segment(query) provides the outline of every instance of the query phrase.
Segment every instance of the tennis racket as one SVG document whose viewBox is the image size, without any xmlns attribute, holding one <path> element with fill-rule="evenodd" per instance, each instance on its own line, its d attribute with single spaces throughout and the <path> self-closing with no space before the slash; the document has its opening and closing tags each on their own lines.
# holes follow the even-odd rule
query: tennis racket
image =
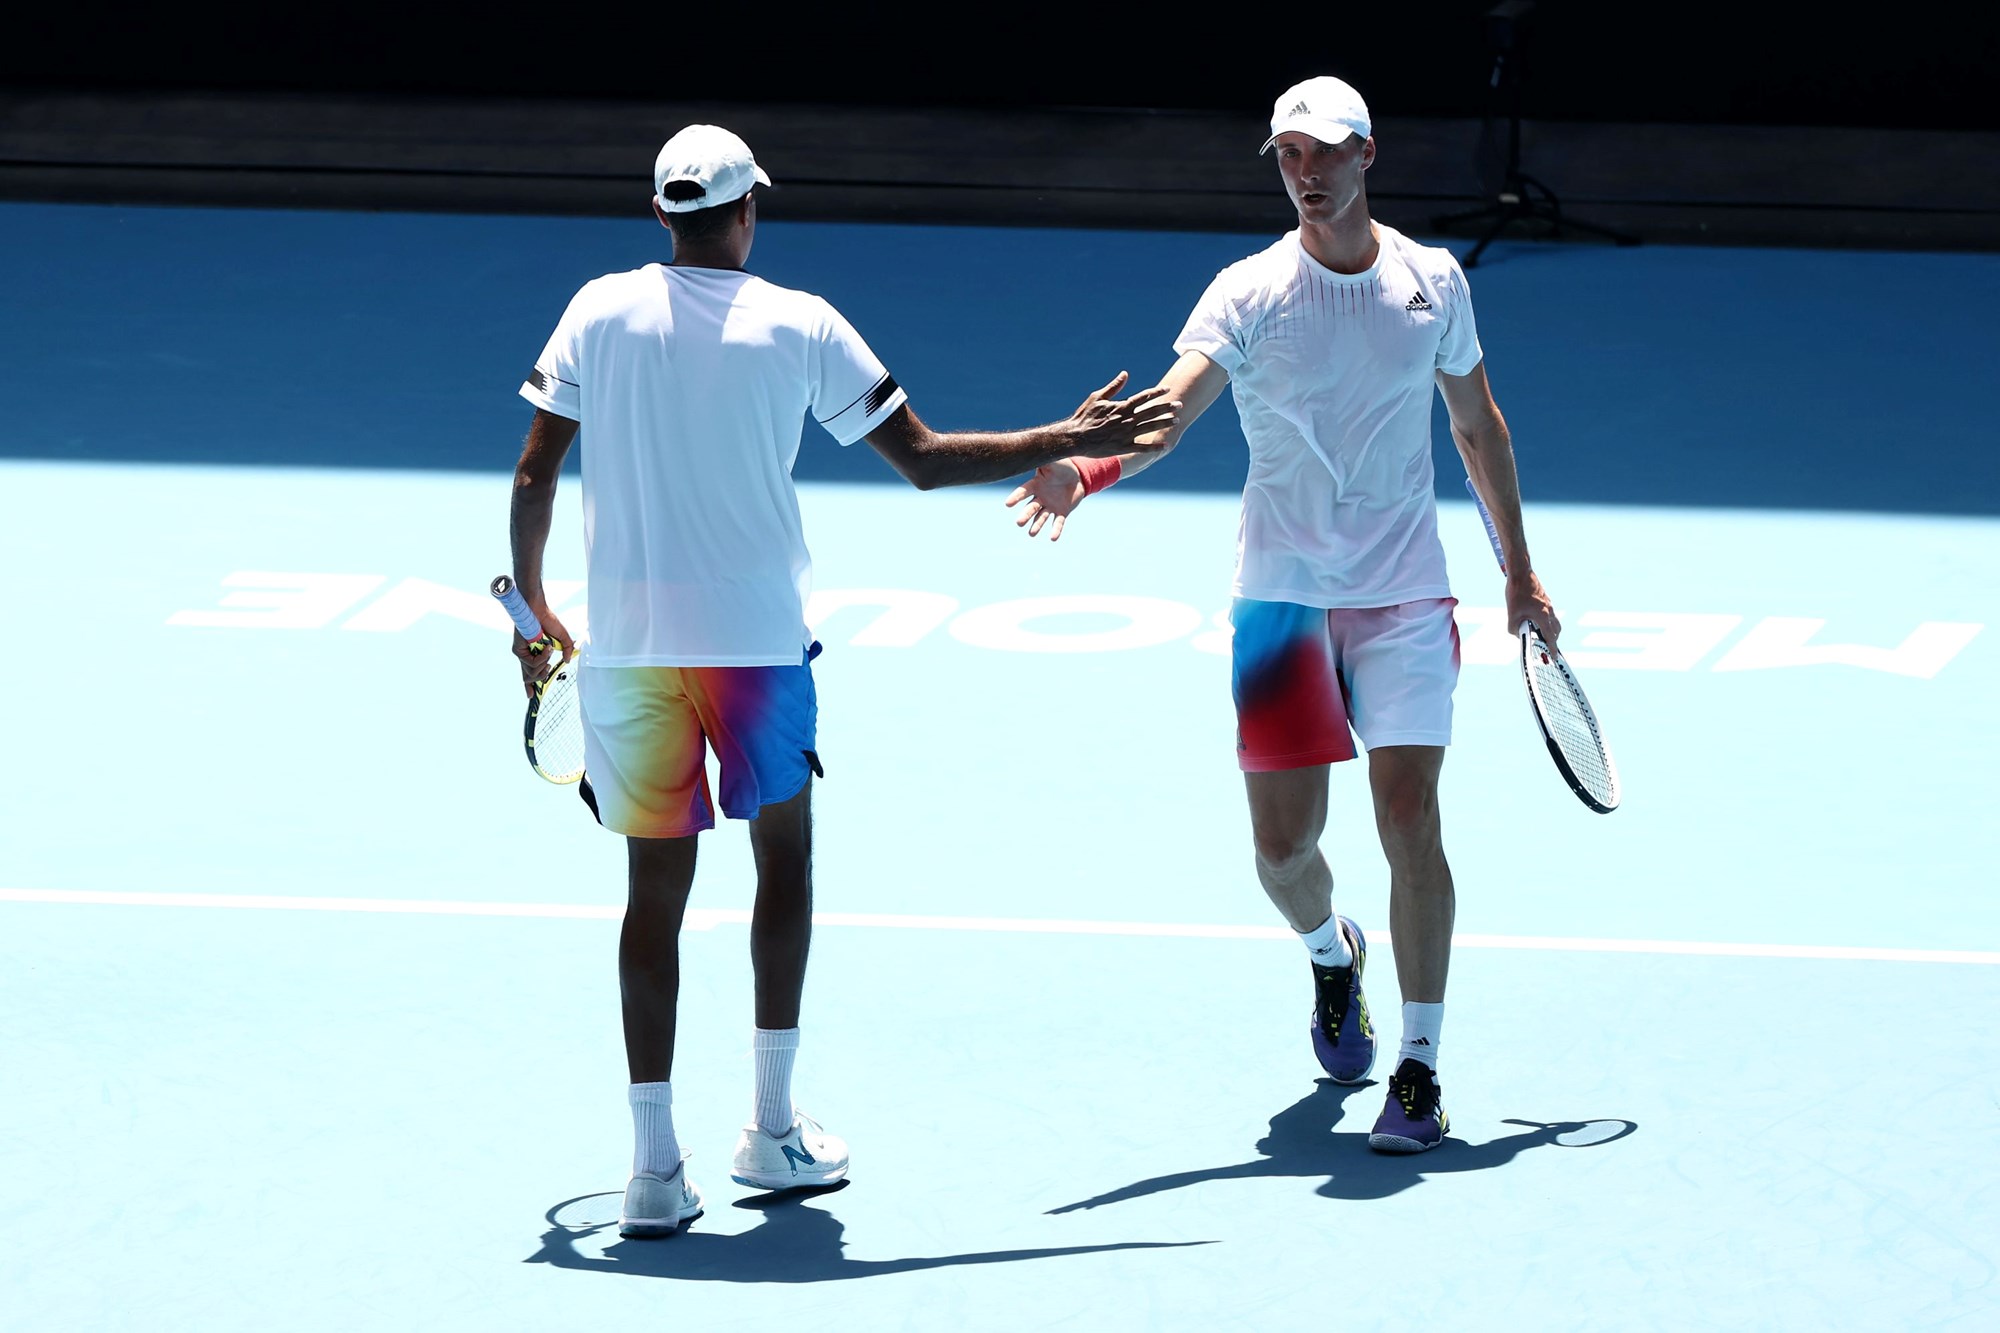
<svg viewBox="0 0 2000 1333">
<path fill-rule="evenodd" d="M 546 636 L 540 622 L 509 577 L 502 574 L 493 580 L 489 590 L 506 609 L 523 638 L 546 651 L 555 650 L 558 659 L 534 684 L 524 723 L 525 749 L 529 763 L 540 776 L 556 784 L 576 783 L 584 774 L 583 730 L 577 688 L 582 655 L 580 647 L 565 659 L 554 641 Z"/>
<path fill-rule="evenodd" d="M 1519 633 L 1521 667 L 1536 724 L 1558 770 L 1580 800 L 1593 811 L 1606 814 L 1619 807 L 1621 788 L 1616 766 L 1592 707 L 1569 665 L 1555 647 L 1547 643 L 1532 621 L 1525 621 Z M 1506 567 L 1495 523 L 1469 477 L 1465 485 L 1475 504 L 1503 573 Z"/>
</svg>

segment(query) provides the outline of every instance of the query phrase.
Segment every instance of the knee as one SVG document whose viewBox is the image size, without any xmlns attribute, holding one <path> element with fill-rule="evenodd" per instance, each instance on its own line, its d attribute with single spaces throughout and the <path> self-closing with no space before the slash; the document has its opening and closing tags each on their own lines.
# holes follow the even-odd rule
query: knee
<svg viewBox="0 0 2000 1333">
<path fill-rule="evenodd" d="M 678 948 L 653 949 L 643 948 L 622 948 L 619 953 L 618 970 L 622 991 L 655 992 L 661 990 L 677 991 L 679 978 Z"/>
<path fill-rule="evenodd" d="M 1284 824 L 1274 825 L 1258 825 L 1252 830 L 1256 858 L 1262 867 L 1281 876 L 1307 861 L 1317 853 L 1318 841 L 1316 834 L 1301 826 Z"/>
<path fill-rule="evenodd" d="M 1434 784 L 1418 782 L 1404 782 L 1389 786 L 1378 794 L 1376 803 L 1378 824 L 1384 837 L 1406 845 L 1436 841 L 1439 821 L 1437 794 Z"/>
<path fill-rule="evenodd" d="M 684 902 L 693 880 L 697 844 L 694 836 L 660 839 L 627 837 L 629 895 L 633 906 L 650 907 L 659 904 L 676 904 Z"/>
</svg>

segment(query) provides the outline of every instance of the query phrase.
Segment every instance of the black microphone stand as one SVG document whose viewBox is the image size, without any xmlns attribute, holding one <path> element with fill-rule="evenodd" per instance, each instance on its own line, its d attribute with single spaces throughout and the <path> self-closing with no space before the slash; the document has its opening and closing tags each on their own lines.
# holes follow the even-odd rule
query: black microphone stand
<svg viewBox="0 0 2000 1333">
<path fill-rule="evenodd" d="M 1463 223 L 1488 222 L 1487 229 L 1462 262 L 1463 268 L 1474 268 L 1485 249 L 1516 221 L 1544 225 L 1548 238 L 1562 237 L 1566 229 L 1606 237 L 1621 246 L 1640 245 L 1639 237 L 1565 215 L 1553 190 L 1521 169 L 1522 76 L 1520 66 L 1535 0 L 1504 0 L 1486 14 L 1486 34 L 1496 56 L 1489 87 L 1494 97 L 1506 96 L 1508 108 L 1508 144 L 1506 165 L 1493 203 L 1478 209 L 1432 218 L 1433 227 L 1442 231 Z"/>
</svg>

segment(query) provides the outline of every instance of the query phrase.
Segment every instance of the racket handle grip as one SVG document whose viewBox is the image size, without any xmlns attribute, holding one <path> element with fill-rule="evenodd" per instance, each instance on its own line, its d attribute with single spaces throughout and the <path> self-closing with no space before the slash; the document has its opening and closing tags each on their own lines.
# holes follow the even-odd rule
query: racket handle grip
<svg viewBox="0 0 2000 1333">
<path fill-rule="evenodd" d="M 1480 516 L 1497 562 L 1503 575 L 1506 571 L 1505 560 L 1496 526 L 1472 479 L 1468 476 L 1465 481 L 1466 488 L 1474 502 Z"/>
<path fill-rule="evenodd" d="M 524 639 L 531 643 L 544 638 L 543 628 L 538 618 L 513 583 L 508 575 L 496 576 L 490 586 L 490 592 L 505 608 L 517 629 Z"/>
</svg>

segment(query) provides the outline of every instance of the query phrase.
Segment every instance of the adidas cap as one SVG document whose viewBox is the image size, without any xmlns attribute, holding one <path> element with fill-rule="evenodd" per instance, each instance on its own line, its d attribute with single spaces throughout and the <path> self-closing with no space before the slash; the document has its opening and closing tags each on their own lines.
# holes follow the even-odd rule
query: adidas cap
<svg viewBox="0 0 2000 1333">
<path fill-rule="evenodd" d="M 1351 135 L 1364 139 L 1372 133 L 1369 112 L 1359 93 L 1346 82 L 1332 76 L 1320 76 L 1305 80 L 1288 89 L 1276 99 L 1270 124 L 1271 135 L 1259 150 L 1260 154 L 1269 150 L 1281 134 L 1298 131 L 1330 144 L 1340 143 Z"/>
<path fill-rule="evenodd" d="M 743 197 L 757 184 L 769 186 L 772 181 L 756 163 L 748 145 L 735 134 L 718 126 L 698 124 L 683 128 L 665 143 L 655 161 L 656 204 L 666 212 L 692 211 L 728 203 Z M 700 186 L 703 194 L 692 199 L 676 201 L 665 198 L 665 185 L 677 181 L 691 181 Z"/>
</svg>

